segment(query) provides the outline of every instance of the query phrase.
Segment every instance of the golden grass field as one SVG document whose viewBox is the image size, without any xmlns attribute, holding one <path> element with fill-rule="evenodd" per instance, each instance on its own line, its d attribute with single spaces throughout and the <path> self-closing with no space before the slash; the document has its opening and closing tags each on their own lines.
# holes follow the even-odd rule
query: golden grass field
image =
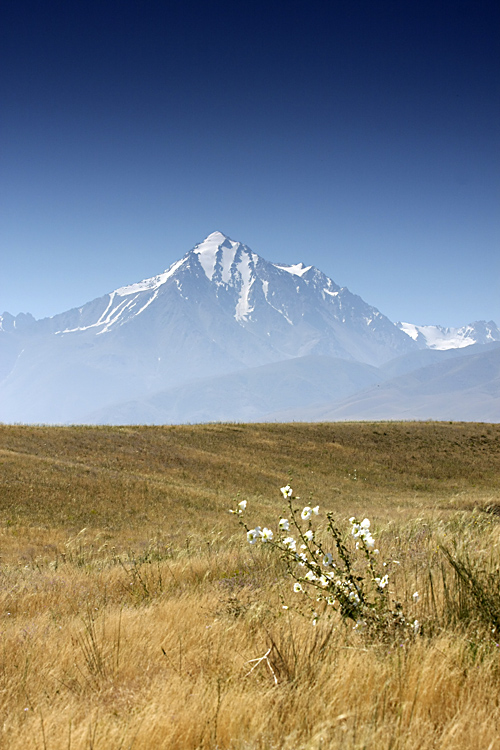
<svg viewBox="0 0 500 750">
<path fill-rule="evenodd" d="M 0 676 L 1 748 L 7 750 L 126 750 L 257 749 L 500 750 L 500 626 L 500 519 L 500 425 L 449 423 L 386 423 L 294 424 L 139 427 L 44 427 L 0 425 Z M 265 545 L 250 546 L 229 507 L 246 498 L 248 522 L 275 528 L 285 503 L 278 489 L 289 482 L 304 503 L 320 505 L 319 527 L 330 510 L 348 535 L 350 516 L 370 517 L 382 560 L 390 561 L 390 592 L 422 626 L 419 634 L 408 638 L 369 638 L 338 617 L 311 623 L 278 557 Z M 460 578 L 443 549 L 471 573 L 469 588 Z"/>
</svg>

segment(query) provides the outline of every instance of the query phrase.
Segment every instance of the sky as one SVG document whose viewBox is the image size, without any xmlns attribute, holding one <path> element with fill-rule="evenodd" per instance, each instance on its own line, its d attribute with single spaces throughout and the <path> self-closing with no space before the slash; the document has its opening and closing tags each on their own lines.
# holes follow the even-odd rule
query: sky
<svg viewBox="0 0 500 750">
<path fill-rule="evenodd" d="M 46 317 L 76 307 L 117 288 L 162 272 L 210 233 L 218 229 L 273 262 L 313 264 L 393 320 L 456 327 L 480 319 L 500 321 L 500 5 L 485 0 L 434 2 L 344 0 L 268 2 L 80 0 L 69 2 L 3 0 L 0 21 L 0 311 Z"/>
</svg>

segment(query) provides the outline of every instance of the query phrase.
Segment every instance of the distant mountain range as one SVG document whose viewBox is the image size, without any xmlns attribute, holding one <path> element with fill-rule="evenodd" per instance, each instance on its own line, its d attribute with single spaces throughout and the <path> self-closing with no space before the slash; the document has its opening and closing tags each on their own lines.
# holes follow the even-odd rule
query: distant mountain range
<svg viewBox="0 0 500 750">
<path fill-rule="evenodd" d="M 392 322 L 383 314 L 312 266 L 270 263 L 245 246 L 216 231 L 158 276 L 120 288 L 79 308 L 39 321 L 28 314 L 0 316 L 0 421 L 35 423 L 174 423 L 208 421 L 240 421 L 416 418 L 500 421 L 500 331 L 493 322 L 480 321 L 456 330 Z"/>
<path fill-rule="evenodd" d="M 484 344 L 498 340 L 498 328 L 494 322 L 479 321 L 459 328 L 447 328 L 440 326 L 422 326 L 406 323 L 397 323 L 396 325 L 419 344 L 430 349 L 443 350 L 466 347 L 477 343 Z"/>
</svg>

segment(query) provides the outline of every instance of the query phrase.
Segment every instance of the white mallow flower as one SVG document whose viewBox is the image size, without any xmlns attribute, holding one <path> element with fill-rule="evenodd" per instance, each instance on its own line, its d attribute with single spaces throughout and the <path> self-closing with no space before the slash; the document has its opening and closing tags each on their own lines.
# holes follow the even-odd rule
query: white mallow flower
<svg viewBox="0 0 500 750">
<path fill-rule="evenodd" d="M 326 587 L 329 585 L 329 581 L 327 577 L 325 575 L 321 575 L 318 580 L 321 586 Z"/>
<path fill-rule="evenodd" d="M 417 603 L 419 600 L 419 594 L 417 590 L 412 596 L 414 602 Z"/>
<path fill-rule="evenodd" d="M 272 541 L 273 537 L 273 531 L 266 527 L 262 530 L 261 535 L 261 537 L 263 542 L 267 542 Z"/>
<path fill-rule="evenodd" d="M 294 551 L 296 550 L 296 542 L 294 538 L 292 537 L 288 537 L 284 539 L 283 540 L 283 544 L 285 548 L 289 550 Z"/>
<path fill-rule="evenodd" d="M 279 522 L 279 529 L 281 530 L 288 531 L 289 529 L 289 523 L 288 519 L 284 518 L 281 518 Z"/>
<path fill-rule="evenodd" d="M 285 499 L 292 496 L 293 491 L 289 484 L 279 489 L 283 495 Z"/>
<path fill-rule="evenodd" d="M 298 553 L 296 556 L 298 562 L 301 567 L 304 567 L 306 562 L 307 562 L 307 558 L 306 554 L 302 552 L 303 553 Z"/>
<path fill-rule="evenodd" d="M 354 517 L 350 517 L 349 520 L 350 523 L 353 524 L 356 522 L 356 518 L 353 516 Z"/>
<path fill-rule="evenodd" d="M 308 541 L 312 541 L 314 535 L 312 530 L 307 530 L 304 534 L 304 538 Z"/>
<path fill-rule="evenodd" d="M 313 511 L 311 507 L 307 506 L 305 506 L 301 512 L 301 516 L 302 520 L 308 520 L 311 518 Z"/>
<path fill-rule="evenodd" d="M 419 632 L 421 627 L 419 621 L 416 619 L 413 624 L 412 627 L 414 633 L 416 636 Z"/>
<path fill-rule="evenodd" d="M 296 593 L 304 591 L 302 585 L 298 582 L 297 581 L 294 585 L 293 589 Z"/>
<path fill-rule="evenodd" d="M 238 506 L 236 510 L 230 509 L 230 513 L 241 515 L 246 508 L 247 504 L 247 500 L 243 500 L 238 503 Z"/>
<path fill-rule="evenodd" d="M 374 578 L 377 583 L 379 588 L 381 589 L 385 588 L 388 584 L 388 576 L 387 574 L 380 578 Z"/>
<path fill-rule="evenodd" d="M 319 513 L 319 505 L 318 505 L 312 508 L 312 510 L 313 514 L 318 515 Z"/>
<path fill-rule="evenodd" d="M 375 542 L 371 534 L 367 533 L 368 534 L 365 534 L 363 538 L 365 545 L 368 549 L 373 549 L 375 546 Z"/>
<path fill-rule="evenodd" d="M 369 533 L 370 522 L 368 518 L 363 519 L 362 523 L 357 523 L 355 518 L 353 516 L 350 520 L 352 527 L 351 532 L 354 537 L 360 537 L 366 541 L 369 539 L 373 541 L 370 532 Z"/>
<path fill-rule="evenodd" d="M 333 557 L 332 553 L 329 552 L 324 555 L 323 560 L 323 564 L 326 568 L 327 567 L 331 566 L 333 561 Z"/>
<path fill-rule="evenodd" d="M 306 580 L 311 581 L 315 581 L 316 579 L 316 577 L 314 573 L 310 570 L 308 570 L 304 577 L 305 577 Z"/>
<path fill-rule="evenodd" d="M 260 526 L 255 527 L 257 528 L 252 529 L 247 532 L 247 539 L 249 543 L 253 545 L 254 544 L 258 541 L 258 539 L 262 537 L 262 532 Z"/>
</svg>

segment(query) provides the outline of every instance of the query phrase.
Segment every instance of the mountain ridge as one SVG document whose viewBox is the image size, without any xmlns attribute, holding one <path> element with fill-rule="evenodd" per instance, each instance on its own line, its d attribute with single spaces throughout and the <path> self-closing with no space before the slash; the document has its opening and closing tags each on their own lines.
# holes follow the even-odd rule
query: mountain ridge
<svg viewBox="0 0 500 750">
<path fill-rule="evenodd" d="M 0 421 L 68 422 L 85 420 L 88 415 L 109 409 L 113 404 L 144 401 L 158 393 L 184 386 L 195 379 L 224 377 L 246 368 L 253 368 L 310 357 L 322 357 L 379 367 L 399 357 L 418 352 L 423 346 L 379 311 L 311 265 L 271 263 L 241 243 L 216 230 L 157 276 L 121 287 L 81 306 L 38 321 L 28 314 L 0 316 Z M 496 336 L 492 325 L 488 335 Z"/>
</svg>

